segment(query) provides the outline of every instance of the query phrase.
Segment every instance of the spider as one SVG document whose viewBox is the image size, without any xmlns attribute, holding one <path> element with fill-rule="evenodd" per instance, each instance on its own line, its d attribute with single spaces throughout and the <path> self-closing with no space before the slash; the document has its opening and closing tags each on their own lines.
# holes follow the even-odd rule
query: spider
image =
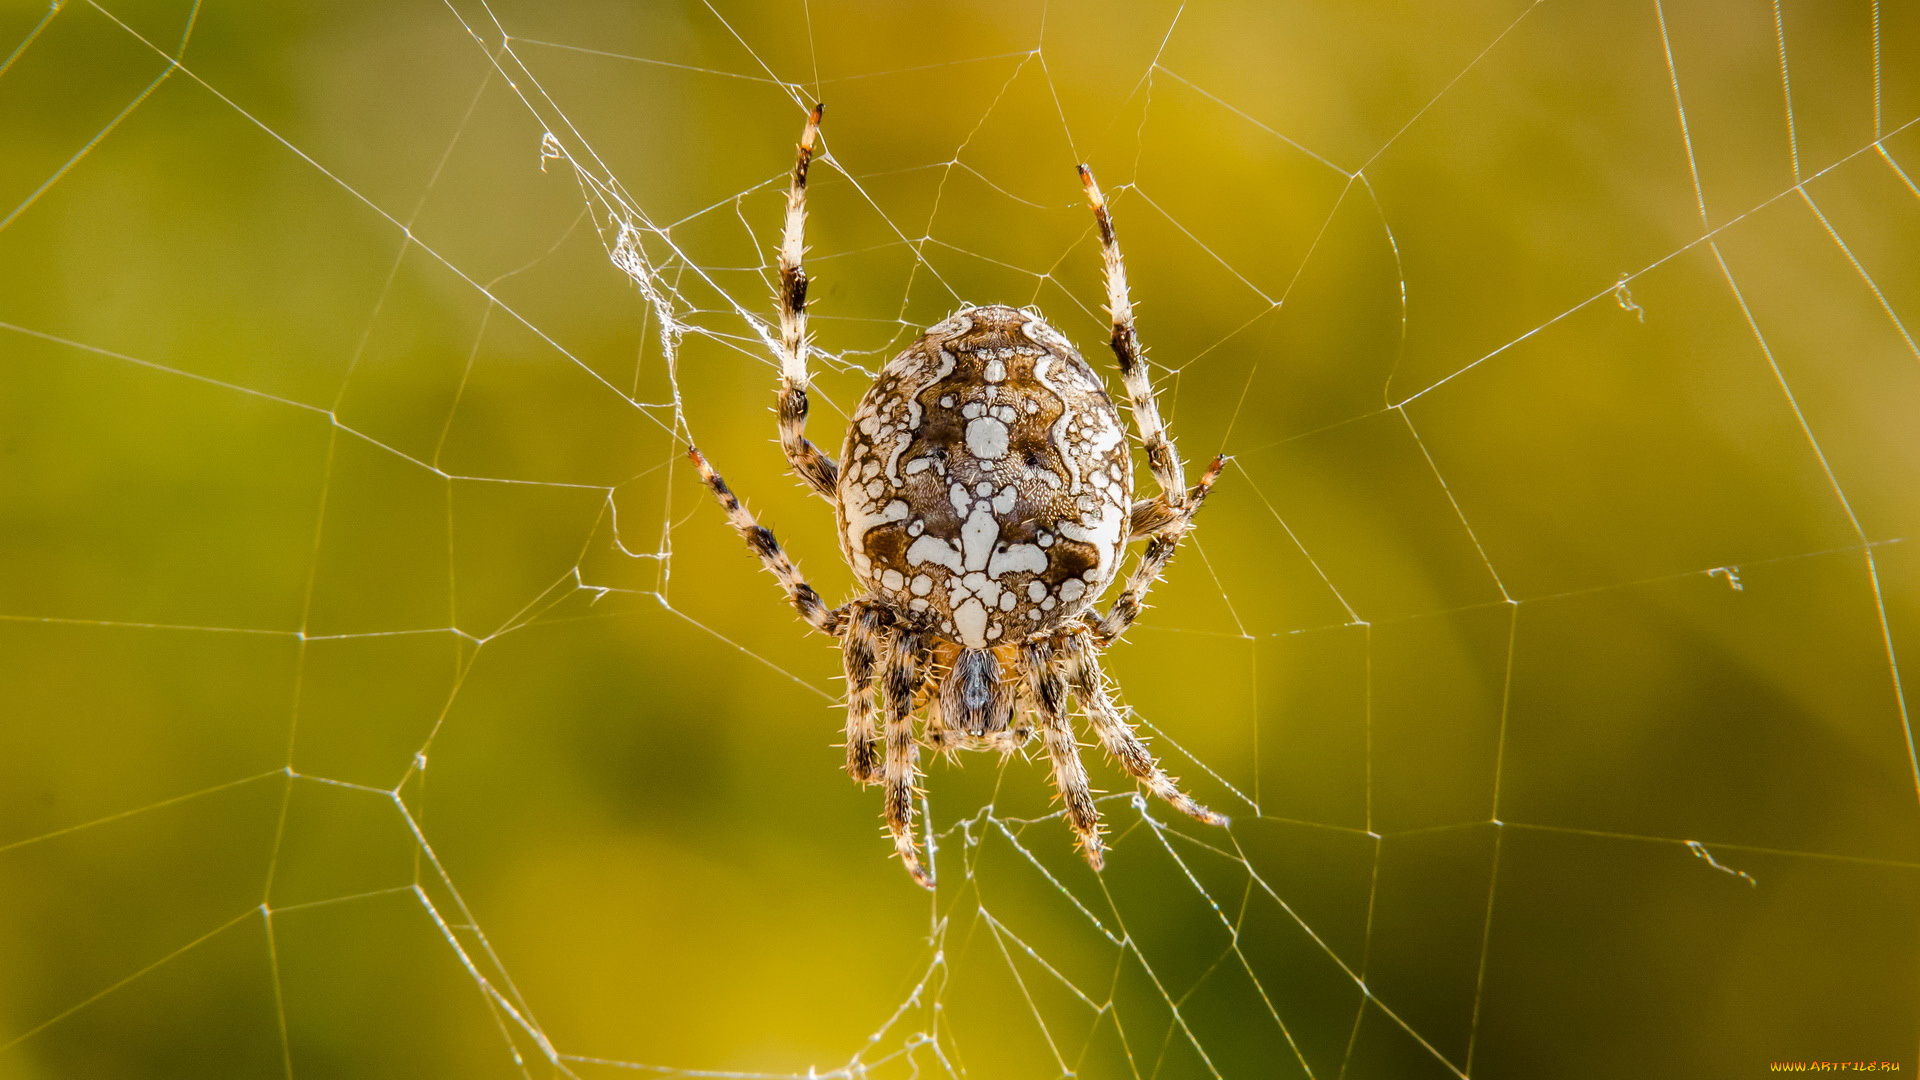
<svg viewBox="0 0 1920 1080">
<path fill-rule="evenodd" d="M 835 507 L 843 553 L 866 593 L 830 609 L 694 446 L 688 455 L 746 543 L 778 580 L 804 621 L 841 642 L 847 689 L 846 770 L 862 784 L 884 783 L 884 819 L 898 855 L 917 884 L 932 888 L 913 833 L 919 750 L 914 713 L 924 711 L 924 742 L 936 751 L 1021 748 L 1038 728 L 1076 844 L 1095 871 L 1103 868 L 1102 826 L 1067 712 L 1071 694 L 1110 755 L 1150 792 L 1203 823 L 1229 823 L 1191 798 L 1159 766 L 1111 695 L 1097 656 L 1132 625 L 1226 462 L 1218 456 L 1191 489 L 1159 413 L 1136 336 L 1125 271 L 1105 201 L 1086 165 L 1077 169 L 1100 235 L 1114 352 L 1159 495 L 1134 502 L 1129 446 L 1120 414 L 1089 365 L 1035 310 L 995 305 L 966 308 L 933 326 L 885 366 L 854 411 L 841 456 L 834 461 L 808 440 L 807 277 L 802 267 L 807 177 L 823 106 L 808 114 L 789 188 L 778 264 L 780 441 L 793 473 Z M 1148 543 L 1118 598 L 1104 615 L 1093 608 L 1134 538 Z"/>
</svg>

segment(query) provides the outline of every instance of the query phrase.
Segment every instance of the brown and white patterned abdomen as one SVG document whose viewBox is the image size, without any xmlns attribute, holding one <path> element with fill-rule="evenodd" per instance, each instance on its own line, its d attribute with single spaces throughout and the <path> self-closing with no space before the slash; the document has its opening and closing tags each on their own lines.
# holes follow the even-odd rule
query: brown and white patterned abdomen
<svg viewBox="0 0 1920 1080">
<path fill-rule="evenodd" d="M 875 595 L 937 635 L 971 648 L 991 648 L 1050 631 L 1087 608 L 1116 574 L 1126 538 L 1131 494 L 1131 461 L 1121 418 L 1092 370 L 1063 337 L 1028 311 L 995 306 L 968 309 L 929 329 L 919 341 L 890 361 L 855 410 L 844 451 L 838 489 L 843 550 L 854 572 Z"/>
</svg>

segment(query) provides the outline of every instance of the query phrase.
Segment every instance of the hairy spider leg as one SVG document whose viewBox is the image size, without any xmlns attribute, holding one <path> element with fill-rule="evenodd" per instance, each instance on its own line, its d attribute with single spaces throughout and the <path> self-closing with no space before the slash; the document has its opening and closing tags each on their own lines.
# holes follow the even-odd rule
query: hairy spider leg
<svg viewBox="0 0 1920 1080">
<path fill-rule="evenodd" d="M 1136 331 L 1125 266 L 1117 241 L 1110 211 L 1090 169 L 1084 164 L 1077 168 L 1097 224 L 1101 244 L 1107 304 L 1112 326 L 1110 341 L 1153 476 L 1168 504 L 1186 505 L 1187 494 L 1182 463 L 1161 417 Z"/>
<path fill-rule="evenodd" d="M 746 541 L 748 546 L 780 583 L 797 612 L 810 626 L 834 637 L 840 635 L 845 616 L 844 611 L 829 608 L 788 557 L 770 530 L 758 524 L 727 485 L 696 448 L 689 446 L 688 454 L 706 485 L 710 488 L 725 510 L 730 524 Z"/>
<path fill-rule="evenodd" d="M 937 754 L 950 755 L 955 750 L 970 745 L 964 741 L 964 735 L 957 735 L 946 725 L 940 707 L 938 694 L 930 695 L 926 706 L 923 721 L 923 740 L 927 747 Z"/>
<path fill-rule="evenodd" d="M 1160 494 L 1152 499 L 1135 502 L 1130 514 L 1130 538 L 1150 537 L 1148 548 L 1117 601 L 1105 616 L 1091 623 L 1104 642 L 1110 642 L 1125 632 L 1143 609 L 1145 596 L 1164 571 L 1226 460 L 1217 456 L 1198 485 L 1187 489 L 1182 463 L 1161 417 L 1136 332 L 1125 268 L 1109 209 L 1090 169 L 1083 164 L 1077 168 L 1095 218 L 1101 244 L 1108 311 L 1113 322 L 1110 341 L 1133 412 L 1135 424 Z"/>
<path fill-rule="evenodd" d="M 889 632 L 885 677 L 885 775 L 884 818 L 898 854 L 915 882 L 929 889 L 934 884 L 920 860 L 914 831 L 916 782 L 918 777 L 918 745 L 913 728 L 915 699 L 926 679 L 928 644 L 924 634 L 912 629 L 895 629 Z"/>
<path fill-rule="evenodd" d="M 849 615 L 844 625 L 842 648 L 847 689 L 848 711 L 846 726 L 847 771 L 852 778 L 864 784 L 878 783 L 882 778 L 877 726 L 876 679 L 879 657 L 884 646 L 890 620 L 885 609 L 878 605 L 856 600 L 848 605 Z"/>
<path fill-rule="evenodd" d="M 1164 493 L 1150 498 L 1135 501 L 1130 509 L 1128 541 L 1146 538 L 1166 530 L 1184 517 L 1189 523 L 1228 459 L 1225 455 L 1217 455 L 1199 483 L 1188 489 L 1183 507 L 1172 505 Z"/>
<path fill-rule="evenodd" d="M 789 188 L 781 245 L 778 254 L 779 279 L 776 291 L 780 322 L 781 390 L 778 410 L 780 441 L 791 468 L 814 492 L 833 502 L 839 464 L 804 437 L 809 408 L 807 309 L 808 278 L 803 267 L 807 177 L 824 105 L 816 104 L 810 112 L 796 154 L 796 162 Z"/>
<path fill-rule="evenodd" d="M 1066 821 L 1076 836 L 1078 846 L 1092 869 L 1100 870 L 1104 863 L 1101 822 L 1066 709 L 1067 693 L 1066 681 L 1049 639 L 1033 639 L 1020 644 L 1018 667 L 1026 683 L 1029 700 L 1038 716 L 1041 735 L 1054 772 L 1054 782 L 1063 803 Z"/>
<path fill-rule="evenodd" d="M 1097 660 L 1097 647 L 1090 630 L 1069 632 L 1064 645 L 1064 665 L 1066 677 L 1103 746 L 1135 778 L 1151 793 L 1187 815 L 1205 823 L 1224 827 L 1231 823 L 1228 818 L 1206 808 L 1179 789 L 1177 781 L 1162 769 L 1113 701 L 1106 688 L 1106 677 Z"/>
<path fill-rule="evenodd" d="M 1164 572 L 1227 460 L 1223 454 L 1215 458 L 1190 495 L 1191 501 L 1156 533 L 1151 534 L 1145 551 L 1131 572 L 1123 589 L 1105 615 L 1095 619 L 1083 617 L 1084 622 L 1106 644 L 1123 635 L 1144 609 L 1144 597 Z"/>
</svg>

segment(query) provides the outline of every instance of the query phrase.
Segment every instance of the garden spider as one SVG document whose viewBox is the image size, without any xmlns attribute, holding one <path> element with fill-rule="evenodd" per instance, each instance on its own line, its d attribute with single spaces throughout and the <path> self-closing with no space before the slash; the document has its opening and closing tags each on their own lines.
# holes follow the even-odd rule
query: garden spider
<svg viewBox="0 0 1920 1080">
<path fill-rule="evenodd" d="M 860 783 L 885 783 L 884 817 L 899 856 L 917 883 L 933 884 L 918 855 L 913 825 L 918 752 L 913 715 L 924 706 L 925 741 L 936 750 L 1020 747 L 1039 729 L 1069 824 L 1093 869 L 1104 865 L 1100 819 L 1066 711 L 1070 692 L 1108 751 L 1148 790 L 1199 821 L 1225 826 L 1228 820 L 1195 802 L 1159 767 L 1110 695 L 1097 656 L 1131 626 L 1225 463 L 1218 456 L 1191 490 L 1160 416 L 1136 337 L 1125 272 L 1107 207 L 1089 169 L 1078 169 L 1101 239 L 1113 348 L 1159 495 L 1133 502 L 1129 448 L 1121 417 L 1092 370 L 1068 341 L 1032 310 L 1000 306 L 969 307 L 934 326 L 886 365 L 854 411 L 840 461 L 827 457 L 803 434 L 808 411 L 806 276 L 802 267 L 806 180 L 823 108 L 816 105 L 807 118 L 790 186 L 779 258 L 780 439 L 793 472 L 836 508 L 843 552 L 866 593 L 831 609 L 693 446 L 688 454 L 739 533 L 781 584 L 804 621 L 841 642 L 847 685 L 847 771 Z M 1113 607 L 1102 616 L 1091 605 L 1116 575 L 1130 539 L 1148 543 Z"/>
</svg>

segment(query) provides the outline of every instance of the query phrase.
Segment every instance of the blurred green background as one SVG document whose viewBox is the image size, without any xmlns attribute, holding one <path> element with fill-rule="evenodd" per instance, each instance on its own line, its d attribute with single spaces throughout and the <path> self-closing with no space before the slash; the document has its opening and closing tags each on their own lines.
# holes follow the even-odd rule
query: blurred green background
<svg viewBox="0 0 1920 1080">
<path fill-rule="evenodd" d="M 1492 2 L 614 3 L 3 3 L 0 13 L 0 364 L 0 1077 L 616 1076 L 687 1070 L 996 1077 L 1746 1077 L 1779 1060 L 1918 1061 L 1920 805 L 1899 676 L 1920 680 L 1920 349 L 1920 14 L 1911 3 L 1716 0 Z M 1071 167 L 1090 161 L 1110 190 L 1163 400 L 1186 456 L 1235 455 L 1192 541 L 1110 667 L 1173 772 L 1236 822 L 1225 835 L 1130 803 L 1122 776 L 1098 762 L 1116 849 L 1098 878 L 1075 858 L 1038 763 L 977 755 L 928 767 L 942 886 L 930 899 L 886 855 L 876 796 L 839 772 L 838 654 L 792 616 L 683 464 L 691 433 L 831 598 L 848 594 L 828 509 L 788 478 L 773 439 L 768 264 L 802 101 L 830 103 L 810 222 L 823 445 L 883 360 L 961 302 L 1037 303 L 1104 368 L 1097 252 Z M 656 303 L 608 260 L 626 224 Z"/>
</svg>

